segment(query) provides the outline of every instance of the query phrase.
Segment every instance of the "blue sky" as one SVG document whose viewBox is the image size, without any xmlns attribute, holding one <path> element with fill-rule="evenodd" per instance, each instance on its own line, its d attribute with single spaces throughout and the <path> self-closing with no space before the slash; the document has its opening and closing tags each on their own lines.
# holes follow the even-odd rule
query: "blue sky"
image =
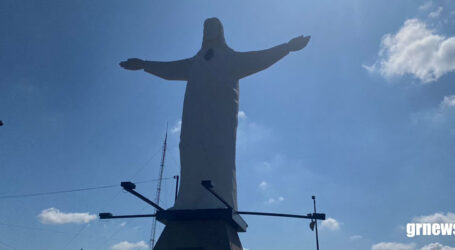
<svg viewBox="0 0 455 250">
<path fill-rule="evenodd" d="M 227 44 L 238 52 L 272 47 L 301 34 L 313 36 L 309 44 L 303 51 L 291 54 L 267 70 L 240 81 L 241 96 L 237 162 L 239 209 L 304 214 L 312 211 L 311 195 L 317 195 L 318 209 L 332 219 L 320 226 L 320 249 L 452 249 L 455 245 L 454 236 L 407 238 L 403 226 L 412 221 L 455 222 L 454 178 L 455 146 L 455 3 L 449 0 L 433 1 L 400 0 L 376 1 L 347 0 L 343 1 L 149 1 L 33 1 L 5 0 L 0 3 L 0 118 L 5 124 L 0 130 L 0 196 L 64 190 L 118 184 L 125 180 L 139 181 L 156 179 L 158 172 L 161 146 L 167 121 L 171 127 L 165 178 L 178 174 L 178 123 L 181 116 L 185 83 L 166 81 L 145 73 L 121 70 L 117 62 L 132 57 L 164 61 L 192 57 L 201 46 L 203 20 L 215 16 L 223 22 Z M 116 214 L 150 213 L 153 209 L 137 199 L 115 187 L 82 192 L 0 200 L 0 249 L 142 249 L 149 240 L 151 219 L 99 221 L 92 215 L 109 210 Z M 314 249 L 314 234 L 309 230 L 307 221 L 275 218 L 245 217 L 249 225 L 248 233 L 239 234 L 245 249 Z M 163 206 L 172 206 L 175 181 L 167 178 L 163 185 Z M 138 185 L 138 191 L 154 198 L 156 182 L 150 181 Z"/>
</svg>

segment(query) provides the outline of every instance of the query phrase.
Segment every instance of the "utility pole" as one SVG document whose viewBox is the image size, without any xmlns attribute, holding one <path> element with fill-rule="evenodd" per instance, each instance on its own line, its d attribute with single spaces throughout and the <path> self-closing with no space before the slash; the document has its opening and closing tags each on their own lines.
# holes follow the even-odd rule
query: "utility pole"
<svg viewBox="0 0 455 250">
<path fill-rule="evenodd" d="M 316 246 L 317 248 L 315 249 L 319 250 L 318 234 L 317 219 L 314 220 L 315 224 L 314 223 L 315 227 L 316 241 Z M 314 205 L 314 214 L 316 214 L 316 202 L 315 198 L 316 199 L 314 195 L 312 197 Z"/>
<path fill-rule="evenodd" d="M 176 175 L 173 177 L 176 181 L 176 186 L 175 197 L 175 201 L 177 200 L 178 194 L 179 179 L 179 175 Z"/>
<path fill-rule="evenodd" d="M 160 202 L 160 197 L 162 181 L 163 176 L 165 159 L 167 144 L 167 137 L 168 125 L 166 125 L 166 130 L 165 137 L 163 145 L 163 148 L 161 160 L 159 174 L 159 178 L 158 182 L 157 187 L 155 202 L 158 206 Z M 153 218 L 153 219 L 150 242 L 150 250 L 154 248 L 155 243 L 156 227 L 156 218 Z M 156 214 L 156 210 L 155 208 L 155 212 Z"/>
</svg>

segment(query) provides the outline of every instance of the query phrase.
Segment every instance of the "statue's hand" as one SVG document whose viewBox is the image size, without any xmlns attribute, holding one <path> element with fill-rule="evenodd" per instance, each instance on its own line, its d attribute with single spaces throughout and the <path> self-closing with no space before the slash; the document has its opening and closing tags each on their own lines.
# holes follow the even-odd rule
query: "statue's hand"
<svg viewBox="0 0 455 250">
<path fill-rule="evenodd" d="M 288 46 L 290 51 L 297 51 L 303 49 L 308 43 L 310 39 L 310 36 L 305 36 L 307 37 L 302 36 L 298 36 L 298 37 L 292 39 L 288 42 Z"/>
<path fill-rule="evenodd" d="M 126 69 L 131 70 L 137 70 L 144 69 L 145 63 L 146 62 L 142 60 L 137 58 L 131 58 L 126 61 L 124 61 L 120 62 L 120 66 Z"/>
</svg>

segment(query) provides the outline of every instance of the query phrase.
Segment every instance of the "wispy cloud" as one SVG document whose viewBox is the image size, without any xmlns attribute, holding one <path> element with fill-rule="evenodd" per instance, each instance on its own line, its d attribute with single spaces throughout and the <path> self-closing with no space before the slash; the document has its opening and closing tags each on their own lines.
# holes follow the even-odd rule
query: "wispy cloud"
<svg viewBox="0 0 455 250">
<path fill-rule="evenodd" d="M 434 11 L 429 13 L 428 17 L 432 18 L 436 18 L 440 17 L 441 14 L 443 10 L 443 7 L 440 6 L 439 8 Z"/>
<path fill-rule="evenodd" d="M 414 125 L 427 127 L 429 129 L 436 131 L 447 131 L 451 135 L 455 135 L 455 95 L 451 95 L 449 96 L 445 96 L 438 107 L 413 114 L 412 118 L 412 122 Z"/>
<path fill-rule="evenodd" d="M 238 114 L 238 118 L 241 119 L 246 119 L 247 117 L 244 111 L 239 111 Z"/>
<path fill-rule="evenodd" d="M 79 224 L 88 223 L 94 220 L 98 217 L 94 214 L 84 213 L 65 213 L 55 208 L 47 208 L 49 209 L 44 209 L 38 216 L 39 220 L 44 224 L 67 224 L 74 223 Z"/>
<path fill-rule="evenodd" d="M 374 244 L 371 248 L 371 250 L 415 250 L 416 245 L 414 244 L 416 243 L 411 243 L 407 244 L 395 242 L 379 242 L 381 243 Z"/>
<path fill-rule="evenodd" d="M 390 78 L 409 74 L 421 80 L 422 83 L 434 82 L 447 73 L 455 70 L 455 37 L 445 37 L 428 28 L 425 22 L 417 19 L 408 19 L 396 34 L 387 34 L 383 37 L 381 42 L 378 61 L 372 65 L 362 65 L 365 69 L 371 72 L 377 72 L 386 78 Z"/>
<path fill-rule="evenodd" d="M 445 125 L 450 127 L 454 125 L 455 123 L 455 95 L 450 95 L 452 96 L 445 96 L 441 102 L 438 109 L 432 113 L 431 112 L 428 116 L 427 114 L 427 119 L 429 118 L 432 123 L 433 121 L 433 125 Z"/>
<path fill-rule="evenodd" d="M 455 250 L 455 247 L 446 246 L 436 242 L 437 243 L 431 243 L 422 247 L 420 250 Z"/>
<path fill-rule="evenodd" d="M 374 244 L 371 248 L 371 250 L 455 250 L 455 247 L 447 246 L 437 242 L 428 244 L 423 246 L 419 248 L 415 243 L 408 243 L 388 242 L 379 242 L 381 243 Z"/>
<path fill-rule="evenodd" d="M 443 213 L 437 213 L 429 215 L 420 216 L 413 218 L 414 223 L 415 222 L 424 223 L 455 223 L 455 214 L 450 212 L 449 212 L 445 214 Z"/>
<path fill-rule="evenodd" d="M 171 134 L 175 134 L 180 133 L 181 129 L 182 122 L 181 120 L 179 121 L 173 126 L 171 130 Z"/>
<path fill-rule="evenodd" d="M 267 199 L 269 200 L 266 201 L 266 204 L 270 204 L 268 205 L 279 203 L 284 201 L 284 197 L 280 196 L 276 198 L 271 197 Z"/>
<path fill-rule="evenodd" d="M 111 249 L 116 250 L 127 250 L 144 249 L 148 249 L 148 245 L 143 241 L 138 241 L 140 242 L 132 243 L 127 241 L 123 241 L 121 242 L 116 244 L 111 247 Z"/>
<path fill-rule="evenodd" d="M 429 2 L 426 2 L 419 7 L 419 10 L 423 11 L 428 10 L 433 6 L 433 5 L 432 1 L 427 1 Z"/>
<path fill-rule="evenodd" d="M 264 181 L 260 182 L 260 184 L 258 185 L 259 189 L 262 189 L 260 190 L 265 191 L 267 189 L 268 185 L 269 184 L 265 181 Z"/>
<path fill-rule="evenodd" d="M 282 196 L 275 196 L 276 194 L 276 190 L 273 189 L 269 183 L 265 181 L 261 181 L 258 186 L 259 189 L 264 196 L 267 197 L 265 203 L 270 205 L 273 204 L 279 203 L 284 201 L 284 197 Z"/>
<path fill-rule="evenodd" d="M 352 235 L 352 237 L 351 235 L 349 239 L 353 241 L 362 239 L 363 237 L 360 235 Z"/>
<path fill-rule="evenodd" d="M 273 198 L 269 198 L 266 203 L 268 204 L 272 204 L 276 202 L 277 201 Z"/>
<path fill-rule="evenodd" d="M 331 218 L 329 217 L 321 223 L 321 228 L 330 230 L 331 231 L 335 231 L 340 229 L 340 223 L 336 220 L 333 218 Z"/>
<path fill-rule="evenodd" d="M 246 150 L 250 147 L 257 144 L 262 142 L 267 139 L 271 137 L 271 130 L 266 127 L 259 124 L 248 119 L 246 119 L 246 114 L 244 118 L 239 120 L 239 124 L 237 132 L 237 148 L 242 148 Z"/>
<path fill-rule="evenodd" d="M 446 96 L 444 97 L 442 102 L 441 103 L 441 108 L 445 109 L 446 108 L 455 108 L 455 95 L 449 95 L 451 96 Z"/>
</svg>

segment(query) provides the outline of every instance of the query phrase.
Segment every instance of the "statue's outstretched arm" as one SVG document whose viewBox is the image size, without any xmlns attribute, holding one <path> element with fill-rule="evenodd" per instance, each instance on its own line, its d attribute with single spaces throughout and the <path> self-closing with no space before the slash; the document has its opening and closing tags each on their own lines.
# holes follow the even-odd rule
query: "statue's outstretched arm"
<svg viewBox="0 0 455 250">
<path fill-rule="evenodd" d="M 246 52 L 237 52 L 234 57 L 233 70 L 237 78 L 242 78 L 250 75 L 265 69 L 269 67 L 292 51 L 300 50 L 304 48 L 310 40 L 309 36 L 306 37 L 300 36 L 290 40 L 288 43 L 285 43 L 265 50 Z"/>
<path fill-rule="evenodd" d="M 147 72 L 167 80 L 181 80 L 183 81 L 188 80 L 188 74 L 191 62 L 191 60 L 187 59 L 175 61 L 166 62 L 150 61 L 146 61 L 136 58 L 131 58 L 126 61 L 122 61 L 119 66 L 129 70 L 138 70 L 142 69 Z"/>
</svg>

